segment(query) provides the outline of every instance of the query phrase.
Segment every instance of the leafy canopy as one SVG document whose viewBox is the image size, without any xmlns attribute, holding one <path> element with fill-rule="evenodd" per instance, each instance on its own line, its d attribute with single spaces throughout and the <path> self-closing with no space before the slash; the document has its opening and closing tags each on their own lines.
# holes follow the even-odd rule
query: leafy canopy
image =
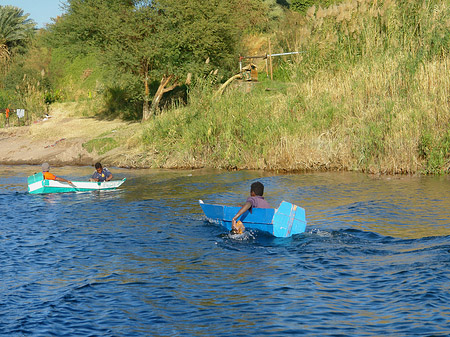
<svg viewBox="0 0 450 337">
<path fill-rule="evenodd" d="M 4 6 L 0 6 L 0 59 L 3 60 L 9 59 L 10 54 L 15 51 L 23 52 L 23 48 L 27 45 L 33 34 L 36 25 L 34 21 L 28 18 L 29 14 L 24 14 L 23 10 L 17 7 L 8 5 Z"/>
<path fill-rule="evenodd" d="M 241 36 L 244 31 L 264 26 L 267 21 L 265 17 L 268 8 L 265 1 L 261 0 L 134 0 L 67 0 L 66 11 L 48 30 L 47 39 L 50 46 L 65 54 L 68 60 L 95 55 L 107 74 L 104 79 L 106 88 L 111 88 L 110 92 L 125 93 L 124 97 L 131 103 L 148 99 L 148 85 L 154 83 L 159 83 L 162 77 L 170 75 L 181 80 L 190 72 L 194 76 L 203 76 L 216 69 L 224 75 L 235 72 L 239 53 Z"/>
</svg>

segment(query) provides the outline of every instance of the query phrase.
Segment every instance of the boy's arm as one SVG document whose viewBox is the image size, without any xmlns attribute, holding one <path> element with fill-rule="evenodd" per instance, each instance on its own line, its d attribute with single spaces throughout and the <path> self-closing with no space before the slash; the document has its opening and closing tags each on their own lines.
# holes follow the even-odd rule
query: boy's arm
<svg viewBox="0 0 450 337">
<path fill-rule="evenodd" d="M 105 181 L 110 181 L 113 177 L 112 173 L 106 168 L 103 169 L 103 170 L 106 176 Z"/>
<path fill-rule="evenodd" d="M 66 182 L 70 184 L 72 184 L 72 182 L 63 178 L 59 177 L 55 177 L 55 180 L 60 181 Z"/>
<path fill-rule="evenodd" d="M 90 179 L 89 180 L 89 181 L 94 182 L 98 182 L 99 179 L 96 177 L 96 170 L 92 175 Z"/>
<path fill-rule="evenodd" d="M 236 214 L 232 219 L 232 229 L 235 228 L 236 222 L 237 219 L 244 213 L 251 208 L 252 204 L 250 202 L 246 202 Z"/>
</svg>

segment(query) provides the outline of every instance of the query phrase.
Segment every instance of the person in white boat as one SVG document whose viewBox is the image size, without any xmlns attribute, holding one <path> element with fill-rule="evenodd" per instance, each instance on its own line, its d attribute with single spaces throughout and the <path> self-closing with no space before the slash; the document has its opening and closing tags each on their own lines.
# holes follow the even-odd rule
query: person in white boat
<svg viewBox="0 0 450 337">
<path fill-rule="evenodd" d="M 44 179 L 49 180 L 53 180 L 65 182 L 72 184 L 72 182 L 68 180 L 61 177 L 58 177 L 53 174 L 49 172 L 50 168 L 50 165 L 47 163 L 43 163 L 42 166 L 42 171 Z"/>
<path fill-rule="evenodd" d="M 95 168 L 96 170 L 90 179 L 90 181 L 99 182 L 110 181 L 113 177 L 112 173 L 105 167 L 104 169 L 101 164 L 102 163 L 97 162 L 95 165 Z"/>
</svg>

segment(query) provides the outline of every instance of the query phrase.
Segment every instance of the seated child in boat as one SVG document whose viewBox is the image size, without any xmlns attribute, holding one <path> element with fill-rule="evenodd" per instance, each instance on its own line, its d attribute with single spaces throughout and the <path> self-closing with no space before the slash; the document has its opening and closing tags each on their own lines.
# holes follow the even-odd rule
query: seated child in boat
<svg viewBox="0 0 450 337">
<path fill-rule="evenodd" d="M 113 177 L 112 173 L 105 167 L 104 169 L 101 164 L 102 163 L 97 162 L 95 165 L 95 168 L 96 170 L 92 176 L 89 180 L 92 181 L 99 182 L 110 181 Z"/>
<path fill-rule="evenodd" d="M 250 197 L 247 198 L 246 202 L 236 214 L 232 220 L 232 227 L 231 232 L 234 234 L 241 234 L 245 229 L 241 221 L 236 222 L 240 216 L 248 210 L 254 208 L 271 208 L 267 201 L 263 198 L 264 189 L 264 185 L 259 182 L 254 182 L 251 186 L 250 193 Z"/>
<path fill-rule="evenodd" d="M 44 179 L 49 180 L 53 180 L 66 182 L 70 184 L 72 184 L 72 182 L 63 178 L 55 176 L 55 175 L 49 172 L 50 167 L 48 163 L 43 163 L 42 166 L 42 171 Z"/>
</svg>

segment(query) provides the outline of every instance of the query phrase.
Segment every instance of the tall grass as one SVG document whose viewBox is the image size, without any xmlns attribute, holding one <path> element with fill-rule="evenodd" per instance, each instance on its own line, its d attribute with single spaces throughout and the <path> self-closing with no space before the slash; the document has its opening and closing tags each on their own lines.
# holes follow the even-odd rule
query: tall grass
<svg viewBox="0 0 450 337">
<path fill-rule="evenodd" d="M 283 78 L 288 74 L 288 80 L 283 89 L 265 91 L 276 84 L 266 80 L 254 85 L 250 93 L 238 86 L 229 90 L 218 100 L 213 99 L 209 85 L 197 85 L 190 93 L 190 105 L 169 111 L 149 122 L 144 133 L 144 143 L 153 148 L 150 157 L 156 166 L 216 167 L 285 170 L 331 169 L 354 170 L 377 173 L 450 173 L 450 80 L 448 73 L 450 66 L 450 8 L 447 2 L 438 0 L 384 1 L 352 0 L 326 8 L 311 7 L 304 16 L 289 16 L 283 30 L 273 35 L 276 51 L 302 50 L 306 52 L 289 60 L 277 59 L 275 66 L 282 70 Z"/>
<path fill-rule="evenodd" d="M 22 64 L 15 64 L 5 78 L 0 78 L 0 80 L 6 85 L 0 91 L 0 108 L 4 109 L 8 107 L 10 110 L 19 109 L 24 109 L 29 120 L 40 118 L 46 113 L 45 94 L 46 93 L 45 82 L 41 74 L 26 69 L 22 70 Z M 16 119 L 14 112 L 9 119 L 11 123 L 14 119 L 14 125 L 20 125 L 25 121 Z M 4 123 L 0 121 L 0 127 L 4 127 Z"/>
<path fill-rule="evenodd" d="M 328 45 L 322 49 L 330 52 L 322 56 L 331 70 L 298 74 L 302 62 L 298 63 L 296 85 L 298 90 L 310 92 L 309 101 L 311 106 L 320 106 L 319 100 L 323 93 L 329 93 L 332 98 L 331 105 L 344 108 L 347 122 L 338 124 L 339 139 L 345 139 L 351 150 L 351 160 L 347 165 L 356 169 L 378 172 L 418 172 L 440 173 L 449 170 L 448 131 L 450 127 L 448 93 L 450 82 L 446 75 L 449 64 L 449 31 L 450 9 L 444 1 L 412 1 L 404 2 L 390 1 L 378 2 L 362 1 L 350 1 L 325 10 L 311 8 L 306 18 L 306 27 L 312 31 L 310 39 L 304 40 L 303 46 L 307 48 L 312 43 L 325 40 Z M 318 64 L 318 59 L 314 58 L 305 60 L 306 64 Z M 333 59 L 327 59 L 331 54 Z"/>
</svg>

